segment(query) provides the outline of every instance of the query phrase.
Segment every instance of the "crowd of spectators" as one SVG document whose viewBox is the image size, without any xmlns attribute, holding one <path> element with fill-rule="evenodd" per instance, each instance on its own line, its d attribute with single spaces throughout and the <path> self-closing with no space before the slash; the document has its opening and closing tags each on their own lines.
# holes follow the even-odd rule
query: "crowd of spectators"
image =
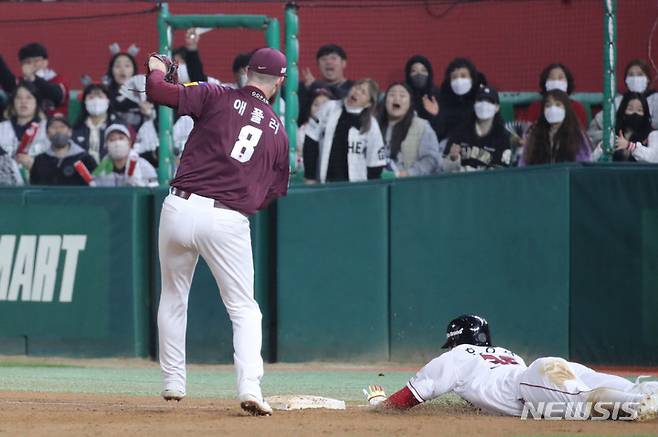
<svg viewBox="0 0 658 437">
<path fill-rule="evenodd" d="M 556 61 L 542 69 L 538 76 L 541 99 L 516 109 L 514 122 L 501 117 L 501 103 L 494 79 L 479 70 L 471 60 L 459 56 L 445 67 L 442 78 L 435 81 L 434 67 L 426 56 L 414 55 L 400 69 L 400 79 L 383 90 L 371 78 L 347 79 L 348 55 L 339 45 L 328 44 L 317 49 L 317 77 L 311 68 L 303 68 L 298 86 L 299 110 L 297 142 L 295 172 L 305 183 L 352 182 L 389 177 L 423 176 L 441 172 L 479 171 L 506 167 L 599 160 L 602 155 L 603 113 L 595 113 L 590 122 L 585 106 L 573 97 L 575 77 L 567 66 Z M 133 45 L 123 52 L 117 44 L 111 44 L 106 76 L 96 83 L 87 78 L 79 98 L 81 108 L 75 120 L 68 118 L 69 85 L 50 63 L 45 45 L 31 42 L 18 50 L 21 71 L 13 72 L 0 54 L 0 185 L 50 185 L 157 186 L 159 138 L 156 109 L 143 94 L 145 79 L 140 73 L 135 57 L 139 49 Z M 613 161 L 658 162 L 658 95 L 652 87 L 653 77 L 647 62 L 636 59 L 628 63 L 623 74 L 626 87 L 615 99 L 615 138 Z M 233 77 L 224 82 L 205 73 L 199 49 L 200 33 L 194 28 L 186 32 L 185 45 L 173 51 L 181 83 L 203 81 L 236 88 L 244 86 L 250 53 L 237 53 L 232 66 Z M 176 162 L 195 123 L 190 117 L 179 117 L 173 127 L 173 151 Z"/>
</svg>

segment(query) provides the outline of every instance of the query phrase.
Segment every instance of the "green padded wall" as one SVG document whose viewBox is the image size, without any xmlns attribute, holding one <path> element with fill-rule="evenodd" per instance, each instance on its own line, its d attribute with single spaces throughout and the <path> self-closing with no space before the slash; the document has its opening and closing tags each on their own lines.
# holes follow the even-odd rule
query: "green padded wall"
<svg viewBox="0 0 658 437">
<path fill-rule="evenodd" d="M 572 200 L 572 243 L 571 332 L 571 358 L 588 363 L 624 365 L 658 365 L 658 166 L 618 166 L 610 165 L 574 171 L 571 182 Z"/>
<path fill-rule="evenodd" d="M 188 304 L 187 347 L 187 362 L 210 362 L 233 363 L 232 329 L 229 317 L 221 300 L 217 285 L 205 261 L 200 256 L 191 287 Z M 269 285 L 269 277 L 272 263 L 269 259 L 270 253 L 269 242 L 270 214 L 266 209 L 251 218 L 252 248 L 254 257 L 255 279 L 255 294 L 263 314 L 263 341 L 262 356 L 267 361 L 271 361 L 273 352 L 270 346 L 270 337 L 272 333 L 270 326 L 272 322 L 270 315 L 269 304 L 273 290 Z M 157 358 L 157 310 L 160 293 L 160 272 L 157 245 L 157 237 L 160 213 L 163 201 L 168 193 L 168 189 L 158 188 L 154 193 L 155 218 L 153 232 L 153 287 L 153 346 L 153 355 Z"/>
<path fill-rule="evenodd" d="M 15 245 L 8 244 L 0 249 L 0 270 L 7 269 L 0 283 L 0 342 L 6 342 L 13 353 L 25 353 L 33 355 L 106 356 L 147 356 L 149 339 L 148 314 L 149 295 L 148 256 L 150 229 L 150 198 L 147 190 L 115 189 L 60 188 L 56 189 L 29 188 L 14 190 L 0 190 L 0 198 L 22 196 L 22 204 L 3 203 L 0 219 L 0 234 L 15 239 Z"/>
<path fill-rule="evenodd" d="M 527 357 L 548 354 L 564 356 L 568 355 L 569 251 L 569 169 L 559 168 L 520 169 L 395 182 L 391 188 L 391 360 L 425 360 L 440 354 L 448 321 L 461 314 L 476 313 L 486 317 L 492 326 L 493 341 Z"/>
<path fill-rule="evenodd" d="M 362 359 L 387 360 L 388 353 L 388 187 L 384 184 L 337 184 L 318 187 L 293 189 L 287 197 L 277 202 L 277 353 L 279 361 Z"/>
</svg>

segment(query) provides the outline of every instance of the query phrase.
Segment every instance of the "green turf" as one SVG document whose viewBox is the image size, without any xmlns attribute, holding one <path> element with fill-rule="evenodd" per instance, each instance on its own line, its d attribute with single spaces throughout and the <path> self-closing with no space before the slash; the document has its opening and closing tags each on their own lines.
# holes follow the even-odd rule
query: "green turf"
<svg viewBox="0 0 658 437">
<path fill-rule="evenodd" d="M 162 389 L 159 368 L 117 368 L 64 366 L 44 364 L 20 365 L 16 363 L 0 363 L 0 390 L 9 391 L 33 391 L 102 394 L 120 394 L 140 396 L 157 396 Z M 388 372 L 383 376 L 379 376 L 377 372 L 332 370 L 317 371 L 267 370 L 263 381 L 264 395 L 279 394 L 308 394 L 325 396 L 350 401 L 363 401 L 362 389 L 370 384 L 380 384 L 392 391 L 402 387 L 411 375 L 407 372 Z M 235 377 L 233 371 L 223 368 L 218 370 L 210 369 L 188 369 L 188 383 L 187 392 L 189 396 L 212 398 L 231 398 L 235 396 Z"/>
</svg>

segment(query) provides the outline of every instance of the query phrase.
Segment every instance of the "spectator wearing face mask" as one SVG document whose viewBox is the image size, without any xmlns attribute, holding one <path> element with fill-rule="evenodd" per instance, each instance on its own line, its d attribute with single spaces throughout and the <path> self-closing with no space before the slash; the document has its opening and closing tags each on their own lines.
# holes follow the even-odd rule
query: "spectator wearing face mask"
<svg viewBox="0 0 658 437">
<path fill-rule="evenodd" d="M 18 57 L 21 64 L 21 70 L 20 81 L 32 83 L 37 90 L 41 98 L 40 103 L 40 108 L 44 111 L 47 116 L 57 113 L 66 114 L 68 109 L 68 88 L 62 76 L 50 68 L 48 54 L 46 47 L 39 43 L 31 43 L 19 48 Z M 0 62 L 0 77 L 2 77 L 2 85 L 7 93 L 12 93 L 19 82 L 4 62 Z"/>
<path fill-rule="evenodd" d="M 90 84 L 84 88 L 82 99 L 83 106 L 73 129 L 73 141 L 84 149 L 99 163 L 106 153 L 104 146 L 104 134 L 105 128 L 117 118 L 112 112 L 110 108 L 110 103 L 109 92 L 106 87 L 100 84 Z"/>
<path fill-rule="evenodd" d="M 342 100 L 330 100 L 321 106 L 316 121 L 311 118 L 304 146 L 304 170 L 307 183 L 348 181 L 355 182 L 379 178 L 386 163 L 386 151 L 379 125 L 373 115 L 375 111 L 379 91 L 377 84 L 372 79 L 362 79 L 354 83 L 347 96 Z"/>
<path fill-rule="evenodd" d="M 519 163 L 520 166 L 528 165 L 547 164 L 563 162 L 581 162 L 590 160 L 592 148 L 588 138 L 583 132 L 568 95 L 560 90 L 554 89 L 546 92 L 542 100 L 543 111 L 534 125 L 530 128 L 524 151 Z"/>
<path fill-rule="evenodd" d="M 434 83 L 434 75 L 432 65 L 428 59 L 421 55 L 415 55 L 408 60 L 405 67 L 405 82 L 412 92 L 412 107 L 420 118 L 431 121 L 429 123 L 435 123 L 438 121 L 439 105 L 438 101 L 440 90 Z"/>
<path fill-rule="evenodd" d="M 47 132 L 50 143 L 50 148 L 36 157 L 30 171 L 30 184 L 35 185 L 87 185 L 85 181 L 75 170 L 74 165 L 77 161 L 81 161 L 91 173 L 96 167 L 96 162 L 87 152 L 71 140 L 72 130 L 66 117 L 57 113 L 48 119 Z"/>
<path fill-rule="evenodd" d="M 0 146 L 10 157 L 14 158 L 28 170 L 32 164 L 33 158 L 47 149 L 49 145 L 46 133 L 46 118 L 40 110 L 40 98 L 36 86 L 30 82 L 21 82 L 9 97 L 9 105 L 6 112 L 7 120 L 0 122 Z"/>
<path fill-rule="evenodd" d="M 482 85 L 477 92 L 473 111 L 468 121 L 451 133 L 447 143 L 443 164 L 444 171 L 455 172 L 482 170 L 510 166 L 511 152 L 510 136 L 499 113 L 499 94 L 493 87 Z"/>
<path fill-rule="evenodd" d="M 314 96 L 312 100 L 310 111 L 310 116 L 316 123 L 318 115 L 320 109 L 324 103 L 335 98 L 328 89 L 322 88 L 314 90 Z M 297 139 L 297 152 L 296 156 L 297 160 L 295 168 L 295 173 L 299 173 L 303 174 L 304 170 L 303 161 L 303 147 L 306 137 L 307 130 L 309 129 L 310 123 L 308 122 L 298 127 L 296 141 Z"/>
<path fill-rule="evenodd" d="M 155 115 L 154 107 L 149 101 L 143 101 L 138 103 L 128 98 L 120 93 L 121 86 L 138 73 L 137 64 L 134 58 L 130 53 L 124 52 L 114 53 L 110 60 L 106 76 L 108 84 L 111 111 L 117 116 L 131 126 L 134 130 L 138 130 L 141 125 L 147 120 L 152 119 Z"/>
<path fill-rule="evenodd" d="M 105 132 L 105 141 L 108 153 L 93 173 L 96 186 L 110 186 L 114 187 L 125 186 L 158 186 L 157 174 L 153 166 L 147 161 L 139 156 L 132 148 L 132 136 L 128 126 L 120 123 L 109 125 Z"/>
<path fill-rule="evenodd" d="M 441 106 L 436 125 L 437 136 L 441 142 L 449 137 L 450 133 L 471 117 L 475 100 L 475 96 L 481 84 L 486 84 L 486 80 L 482 74 L 478 72 L 475 66 L 470 60 L 463 58 L 455 58 L 448 66 L 445 71 L 444 78 L 440 91 L 439 100 Z"/>
<path fill-rule="evenodd" d="M 541 95 L 545 96 L 548 91 L 555 90 L 559 90 L 570 95 L 574 92 L 575 86 L 574 78 L 572 73 L 564 64 L 558 63 L 554 63 L 549 65 L 540 73 L 539 84 Z M 543 107 L 541 101 L 536 101 L 531 104 L 525 109 L 518 110 L 516 114 L 516 119 L 533 123 L 537 121 Z M 579 102 L 570 98 L 570 104 L 576 114 L 578 120 L 582 127 L 586 127 L 588 122 L 587 115 L 584 106 Z"/>
<path fill-rule="evenodd" d="M 320 72 L 320 78 L 316 80 L 310 69 L 306 68 L 303 72 L 303 80 L 300 84 L 298 92 L 299 96 L 299 113 L 298 124 L 302 125 L 308 120 L 311 102 L 314 90 L 318 88 L 324 88 L 329 89 L 331 93 L 339 99 L 343 99 L 347 94 L 351 88 L 354 82 L 346 78 L 345 74 L 345 70 L 347 66 L 347 54 L 343 48 L 334 44 L 328 44 L 319 48 L 316 54 L 317 65 Z"/>
<path fill-rule="evenodd" d="M 643 94 L 635 92 L 628 92 L 623 96 L 616 114 L 615 130 L 617 134 L 613 156 L 613 161 L 649 162 L 658 163 L 658 132 L 652 129 L 648 102 Z"/>
<path fill-rule="evenodd" d="M 649 86 L 652 81 L 651 69 L 645 61 L 638 59 L 634 59 L 627 64 L 624 74 L 624 81 L 628 92 L 633 92 L 642 94 L 646 99 L 649 107 L 652 129 L 658 129 L 658 93 Z M 587 133 L 592 142 L 596 144 L 602 140 L 603 126 L 603 110 L 595 115 L 590 123 Z M 619 108 L 620 103 L 622 99 L 622 95 L 615 96 L 615 108 Z"/>
<path fill-rule="evenodd" d="M 420 118 L 416 113 L 412 105 L 413 95 L 411 88 L 405 83 L 398 82 L 391 85 L 388 89 L 385 96 L 385 103 L 381 108 L 378 119 L 387 149 L 392 169 L 397 177 L 420 176 L 432 174 L 440 170 L 441 155 L 436 134 L 427 120 Z"/>
</svg>

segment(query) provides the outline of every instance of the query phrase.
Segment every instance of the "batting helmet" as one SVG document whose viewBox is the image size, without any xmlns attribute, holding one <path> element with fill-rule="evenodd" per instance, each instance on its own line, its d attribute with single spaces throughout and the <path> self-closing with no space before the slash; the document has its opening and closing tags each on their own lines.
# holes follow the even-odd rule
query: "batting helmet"
<svg viewBox="0 0 658 437">
<path fill-rule="evenodd" d="M 461 315 L 450 322 L 447 328 L 446 337 L 448 338 L 442 348 L 451 348 L 461 344 L 467 344 L 481 346 L 491 346 L 491 338 L 488 323 L 484 318 L 476 315 Z"/>
</svg>

